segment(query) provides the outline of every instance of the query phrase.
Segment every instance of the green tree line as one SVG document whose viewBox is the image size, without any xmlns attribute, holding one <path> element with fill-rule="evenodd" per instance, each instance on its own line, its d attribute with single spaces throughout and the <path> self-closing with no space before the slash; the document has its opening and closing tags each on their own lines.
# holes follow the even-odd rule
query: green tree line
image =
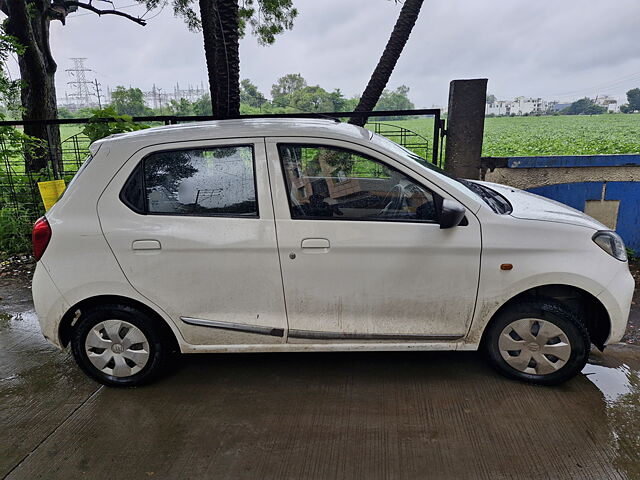
<svg viewBox="0 0 640 480">
<path fill-rule="evenodd" d="M 268 99 L 250 79 L 245 79 L 240 82 L 240 114 L 248 114 L 346 112 L 354 110 L 360 100 L 358 96 L 348 98 L 338 89 L 328 90 L 318 85 L 310 85 L 299 73 L 283 75 L 272 86 L 270 93 L 272 98 Z M 108 106 L 115 114 L 135 117 L 161 115 L 194 116 L 213 116 L 212 104 L 209 93 L 194 101 L 183 98 L 170 100 L 169 104 L 160 108 L 152 109 L 145 104 L 143 91 L 139 88 L 118 86 L 111 94 L 111 102 Z M 376 105 L 375 110 L 398 110 L 413 109 L 414 105 L 409 96 L 409 87 L 402 85 L 393 90 L 385 89 Z M 75 112 L 60 107 L 59 112 L 60 118 L 90 118 L 96 111 L 92 109 L 81 109 Z"/>
</svg>

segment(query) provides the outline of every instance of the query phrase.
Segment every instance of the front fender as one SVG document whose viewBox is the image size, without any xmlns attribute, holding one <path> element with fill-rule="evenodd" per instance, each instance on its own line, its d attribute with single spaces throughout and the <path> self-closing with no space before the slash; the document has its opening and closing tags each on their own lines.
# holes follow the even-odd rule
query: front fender
<svg viewBox="0 0 640 480">
<path fill-rule="evenodd" d="M 573 273 L 561 272 L 546 272 L 520 279 L 510 284 L 504 289 L 497 291 L 487 288 L 483 289 L 482 283 L 479 288 L 484 291 L 485 295 L 479 295 L 473 319 L 464 342 L 470 346 L 478 346 L 487 325 L 498 310 L 510 300 L 517 296 L 537 287 L 542 287 L 552 285 L 559 285 L 577 288 L 586 292 L 597 298 L 607 286 L 592 278 Z M 603 303 L 609 312 L 609 305 Z"/>
</svg>

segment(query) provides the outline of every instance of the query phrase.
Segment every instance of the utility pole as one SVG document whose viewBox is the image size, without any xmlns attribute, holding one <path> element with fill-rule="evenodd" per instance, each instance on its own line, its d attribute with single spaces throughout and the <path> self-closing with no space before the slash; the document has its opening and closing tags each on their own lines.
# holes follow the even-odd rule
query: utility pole
<svg viewBox="0 0 640 480">
<path fill-rule="evenodd" d="M 450 83 L 447 128 L 447 135 L 445 155 L 445 171 L 457 177 L 468 179 L 480 179 L 480 171 L 484 124 L 486 99 L 487 79 L 471 79 L 467 80 L 454 80 Z"/>
<path fill-rule="evenodd" d="M 96 78 L 94 81 L 95 89 L 98 102 L 99 109 L 102 109 L 101 98 L 101 92 L 100 87 L 101 85 Z"/>
</svg>

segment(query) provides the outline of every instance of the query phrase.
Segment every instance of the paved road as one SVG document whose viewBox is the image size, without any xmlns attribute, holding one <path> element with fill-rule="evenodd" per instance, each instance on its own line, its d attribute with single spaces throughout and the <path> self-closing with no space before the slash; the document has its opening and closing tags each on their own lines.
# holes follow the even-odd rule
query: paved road
<svg viewBox="0 0 640 480">
<path fill-rule="evenodd" d="M 74 365 L 69 353 L 56 351 L 40 336 L 27 291 L 0 284 L 1 309 L 11 309 L 0 317 L 0 478 L 17 479 L 108 479 L 285 478 L 296 479 L 425 478 L 444 479 L 640 479 L 640 349 L 632 347 L 617 348 L 592 358 L 582 375 L 559 387 L 543 388 L 506 380 L 491 371 L 476 353 L 243 354 L 184 356 L 164 380 L 140 389 L 120 390 L 102 387 L 83 376 Z"/>
</svg>

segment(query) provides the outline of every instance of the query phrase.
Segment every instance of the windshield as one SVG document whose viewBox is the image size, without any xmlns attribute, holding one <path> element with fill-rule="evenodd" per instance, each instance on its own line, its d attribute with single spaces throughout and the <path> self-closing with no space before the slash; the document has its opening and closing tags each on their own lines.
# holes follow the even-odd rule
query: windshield
<svg viewBox="0 0 640 480">
<path fill-rule="evenodd" d="M 510 204 L 505 197 L 490 188 L 475 182 L 468 180 L 454 177 L 437 166 L 431 163 L 405 147 L 400 145 L 385 137 L 374 133 L 372 133 L 371 141 L 381 146 L 395 154 L 418 163 L 426 168 L 457 182 L 465 187 L 471 195 L 478 197 L 491 208 L 495 212 L 501 214 L 511 213 L 512 209 Z"/>
</svg>

